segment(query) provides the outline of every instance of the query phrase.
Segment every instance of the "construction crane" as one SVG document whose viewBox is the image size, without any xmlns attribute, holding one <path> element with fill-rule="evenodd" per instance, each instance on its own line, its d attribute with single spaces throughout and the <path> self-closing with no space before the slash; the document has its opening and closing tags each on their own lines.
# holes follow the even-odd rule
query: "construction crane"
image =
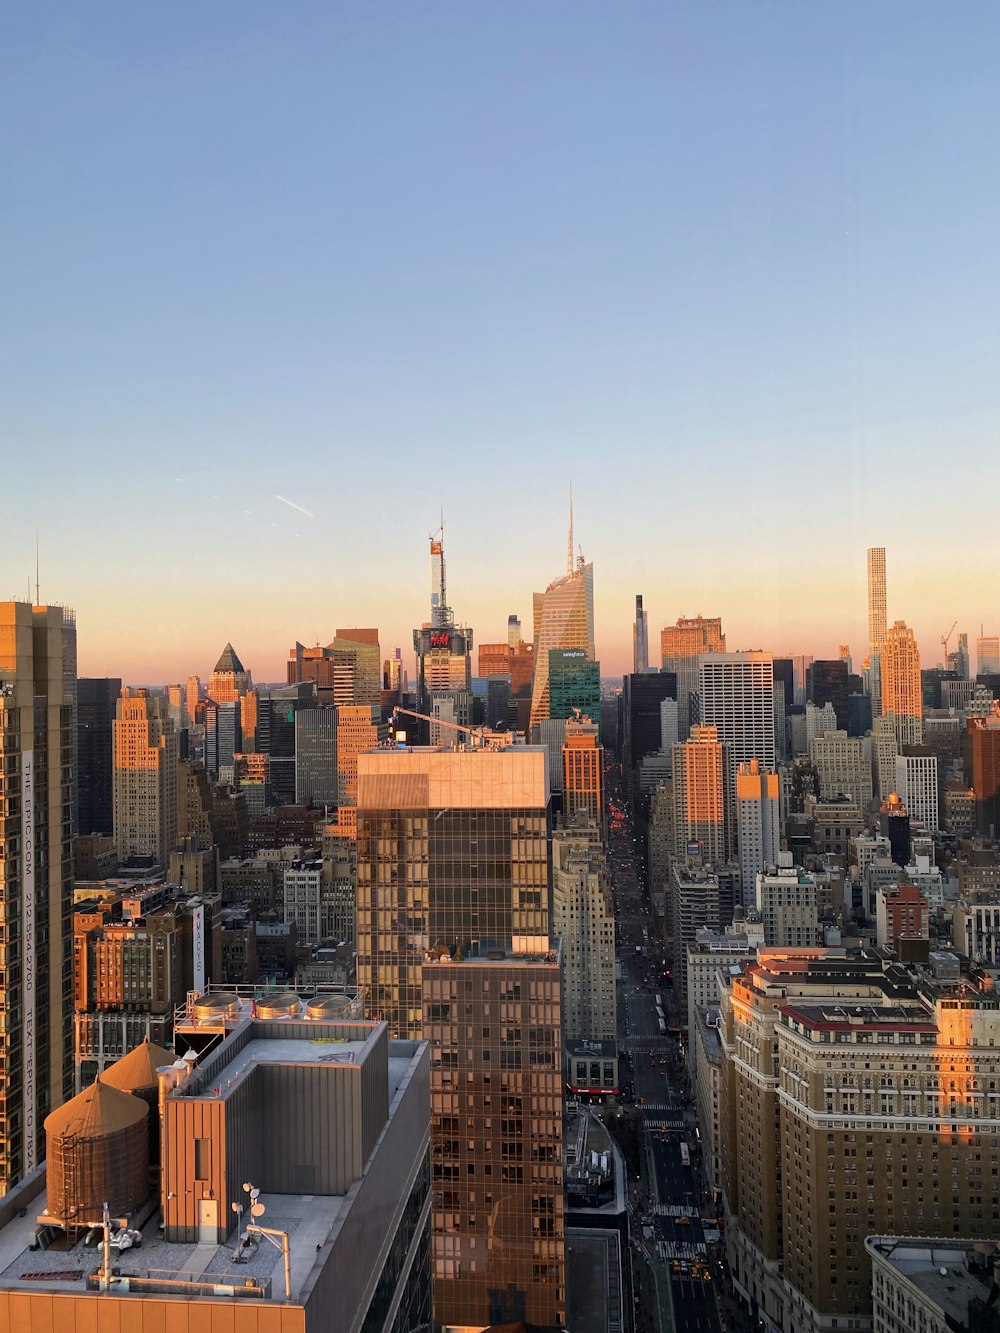
<svg viewBox="0 0 1000 1333">
<path fill-rule="evenodd" d="M 957 619 L 947 632 L 947 634 L 942 636 L 940 640 L 942 644 L 944 652 L 943 663 L 944 668 L 947 669 L 948 665 L 948 645 L 951 637 L 957 625 Z"/>
<path fill-rule="evenodd" d="M 471 747 L 483 746 L 485 742 L 485 728 L 481 726 L 471 726 L 458 724 L 447 720 L 427 715 L 398 706 L 393 710 L 392 719 L 392 730 L 395 731 L 395 723 L 398 715 L 404 715 L 428 722 L 429 724 L 447 728 L 469 735 Z"/>
</svg>

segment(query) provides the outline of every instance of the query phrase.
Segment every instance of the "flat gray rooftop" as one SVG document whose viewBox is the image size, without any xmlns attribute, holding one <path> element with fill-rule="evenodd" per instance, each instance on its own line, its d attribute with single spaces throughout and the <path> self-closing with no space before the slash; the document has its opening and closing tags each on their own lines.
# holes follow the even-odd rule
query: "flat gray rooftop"
<svg viewBox="0 0 1000 1333">
<path fill-rule="evenodd" d="M 227 1244 L 171 1244 L 162 1239 L 158 1227 L 158 1211 L 142 1230 L 142 1248 L 128 1250 L 119 1256 L 112 1253 L 112 1266 L 124 1276 L 159 1277 L 243 1287 L 250 1277 L 264 1284 L 271 1279 L 271 1299 L 285 1301 L 281 1254 L 263 1240 L 247 1263 L 234 1264 L 236 1231 Z M 26 1217 L 13 1219 L 0 1233 L 0 1287 L 7 1289 L 76 1292 L 85 1290 L 87 1277 L 101 1266 L 101 1245 L 86 1246 L 81 1238 L 72 1247 L 30 1251 L 36 1228 L 36 1216 L 44 1211 L 47 1195 L 43 1192 L 30 1204 Z M 261 1196 L 267 1210 L 260 1224 L 288 1232 L 290 1238 L 292 1297 L 296 1300 L 326 1241 L 331 1238 L 348 1210 L 352 1196 L 301 1196 L 270 1194 Z"/>
</svg>

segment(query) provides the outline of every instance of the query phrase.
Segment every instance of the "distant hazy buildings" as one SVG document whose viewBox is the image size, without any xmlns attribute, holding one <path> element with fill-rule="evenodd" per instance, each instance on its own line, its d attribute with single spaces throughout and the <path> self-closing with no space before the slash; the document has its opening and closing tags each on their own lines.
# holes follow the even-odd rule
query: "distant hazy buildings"
<svg viewBox="0 0 1000 1333">
<path fill-rule="evenodd" d="M 646 672 L 649 666 L 648 622 L 648 616 L 643 607 L 642 594 L 637 594 L 635 601 L 635 620 L 633 626 L 633 673 L 638 674 Z"/>
</svg>

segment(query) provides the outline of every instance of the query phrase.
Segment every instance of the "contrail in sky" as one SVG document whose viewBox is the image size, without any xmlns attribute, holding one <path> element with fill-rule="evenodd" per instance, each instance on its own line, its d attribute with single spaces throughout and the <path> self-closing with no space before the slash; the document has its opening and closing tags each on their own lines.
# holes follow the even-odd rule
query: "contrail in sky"
<svg viewBox="0 0 1000 1333">
<path fill-rule="evenodd" d="M 276 493 L 273 497 L 297 511 L 310 518 L 314 518 L 314 514 L 306 508 L 287 498 Z"/>
</svg>

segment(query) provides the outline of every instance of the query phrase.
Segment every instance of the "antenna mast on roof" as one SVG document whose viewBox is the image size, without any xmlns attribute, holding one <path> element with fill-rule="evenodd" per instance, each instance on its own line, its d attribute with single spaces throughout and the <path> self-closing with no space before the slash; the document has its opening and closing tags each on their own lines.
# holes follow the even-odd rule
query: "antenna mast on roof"
<svg viewBox="0 0 1000 1333">
<path fill-rule="evenodd" d="M 567 574 L 573 574 L 574 565 L 573 513 L 572 484 L 570 481 L 569 498 L 569 527 L 567 557 Z"/>
</svg>

